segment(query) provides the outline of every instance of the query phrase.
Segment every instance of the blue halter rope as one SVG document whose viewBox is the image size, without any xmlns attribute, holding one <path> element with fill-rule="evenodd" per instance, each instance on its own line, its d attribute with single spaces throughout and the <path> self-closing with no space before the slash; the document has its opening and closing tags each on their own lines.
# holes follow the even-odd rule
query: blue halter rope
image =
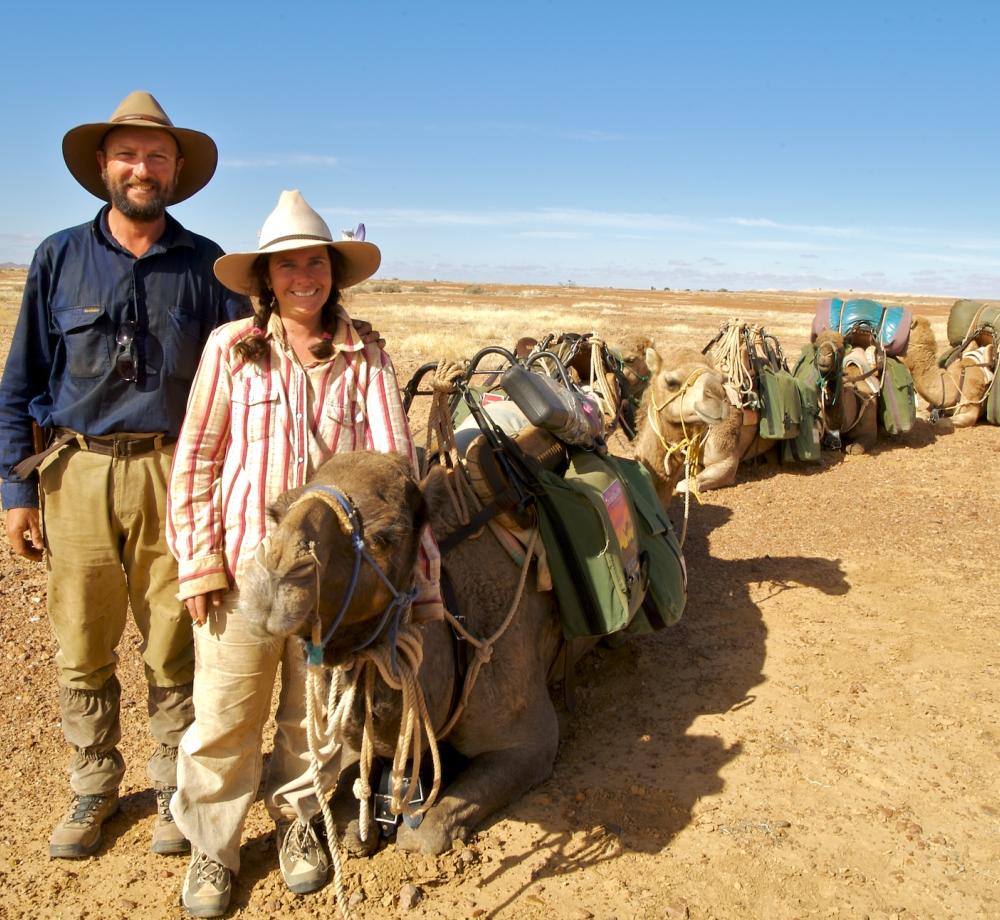
<svg viewBox="0 0 1000 920">
<path fill-rule="evenodd" d="M 396 589 L 385 574 L 366 546 L 361 522 L 354 505 L 342 492 L 330 486 L 315 484 L 307 487 L 295 502 L 303 501 L 310 492 L 319 492 L 334 499 L 345 513 L 352 529 L 351 538 L 354 555 L 351 577 L 339 610 L 320 641 L 315 641 L 319 628 L 319 599 L 317 578 L 317 614 L 312 639 L 306 642 L 308 665 L 319 666 L 323 664 L 325 647 L 341 623 L 357 589 L 362 560 L 367 561 L 379 578 L 393 595 L 376 627 L 363 642 L 351 649 L 351 654 L 361 651 L 374 643 L 388 624 L 392 666 L 393 673 L 398 674 L 396 642 L 402 618 L 413 602 L 417 594 L 415 586 L 404 592 Z M 310 544 L 310 551 L 318 572 L 319 562 L 315 552 L 315 544 Z"/>
</svg>

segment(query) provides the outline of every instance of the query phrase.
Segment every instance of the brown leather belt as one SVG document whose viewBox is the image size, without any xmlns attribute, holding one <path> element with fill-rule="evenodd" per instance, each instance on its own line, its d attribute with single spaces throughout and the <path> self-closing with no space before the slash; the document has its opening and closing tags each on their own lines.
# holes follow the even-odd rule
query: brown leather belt
<svg viewBox="0 0 1000 920">
<path fill-rule="evenodd" d="M 55 429 L 52 433 L 52 440 L 45 449 L 24 459 L 13 468 L 13 472 L 22 480 L 27 479 L 47 457 L 70 442 L 75 442 L 80 448 L 106 456 L 117 458 L 126 458 L 139 456 L 172 444 L 176 442 L 176 438 L 159 435 L 151 435 L 138 438 L 98 438 L 82 435 L 67 429 Z"/>
<path fill-rule="evenodd" d="M 155 435 L 139 438 L 97 438 L 84 435 L 78 435 L 77 440 L 84 449 L 96 453 L 117 458 L 125 458 L 138 456 L 174 443 L 177 438 L 168 438 L 161 435 Z"/>
</svg>

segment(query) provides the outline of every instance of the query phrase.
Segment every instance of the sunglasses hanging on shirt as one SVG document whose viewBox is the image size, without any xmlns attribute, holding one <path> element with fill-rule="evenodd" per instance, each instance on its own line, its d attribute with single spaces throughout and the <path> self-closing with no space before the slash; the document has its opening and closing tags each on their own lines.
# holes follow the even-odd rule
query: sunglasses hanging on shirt
<svg viewBox="0 0 1000 920">
<path fill-rule="evenodd" d="M 137 353 L 135 339 L 137 331 L 135 323 L 129 320 L 125 320 L 119 325 L 115 339 L 118 347 L 115 358 L 115 370 L 123 380 L 132 383 L 136 382 L 138 375 Z"/>
</svg>

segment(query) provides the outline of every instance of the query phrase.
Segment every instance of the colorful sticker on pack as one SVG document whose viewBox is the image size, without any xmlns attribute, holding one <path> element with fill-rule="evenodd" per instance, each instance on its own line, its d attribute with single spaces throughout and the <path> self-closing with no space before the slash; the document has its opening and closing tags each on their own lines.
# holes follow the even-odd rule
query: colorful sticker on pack
<svg viewBox="0 0 1000 920">
<path fill-rule="evenodd" d="M 495 393 L 484 393 L 480 402 L 484 405 L 491 403 L 508 401 L 506 395 Z"/>
<path fill-rule="evenodd" d="M 639 577 L 640 571 L 639 548 L 632 515 L 621 481 L 615 479 L 601 494 L 610 521 L 616 535 L 625 574 L 629 584 Z"/>
</svg>

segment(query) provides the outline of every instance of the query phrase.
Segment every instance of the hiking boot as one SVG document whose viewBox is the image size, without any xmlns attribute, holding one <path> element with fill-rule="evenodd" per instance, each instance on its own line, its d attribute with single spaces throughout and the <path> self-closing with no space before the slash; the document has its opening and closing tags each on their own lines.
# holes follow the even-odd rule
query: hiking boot
<svg viewBox="0 0 1000 920">
<path fill-rule="evenodd" d="M 189 914 L 195 917 L 204 918 L 221 916 L 228 908 L 231 896 L 231 871 L 220 863 L 214 861 L 206 854 L 192 847 L 192 856 L 182 889 L 182 904 Z"/>
<path fill-rule="evenodd" d="M 118 791 L 114 790 L 108 793 L 84 795 L 75 794 L 69 811 L 55 828 L 49 840 L 49 855 L 53 858 L 82 858 L 92 855 L 100 846 L 102 823 L 118 810 Z"/>
<path fill-rule="evenodd" d="M 278 822 L 276 833 L 281 873 L 287 887 L 295 894 L 305 894 L 318 890 L 326 883 L 329 871 L 329 860 L 325 849 L 312 824 L 299 821 Z"/>
<path fill-rule="evenodd" d="M 171 797 L 176 790 L 176 786 L 156 790 L 157 814 L 153 829 L 151 850 L 158 855 L 173 855 L 187 853 L 190 849 L 190 843 L 183 835 L 175 822 L 169 807 Z"/>
</svg>

